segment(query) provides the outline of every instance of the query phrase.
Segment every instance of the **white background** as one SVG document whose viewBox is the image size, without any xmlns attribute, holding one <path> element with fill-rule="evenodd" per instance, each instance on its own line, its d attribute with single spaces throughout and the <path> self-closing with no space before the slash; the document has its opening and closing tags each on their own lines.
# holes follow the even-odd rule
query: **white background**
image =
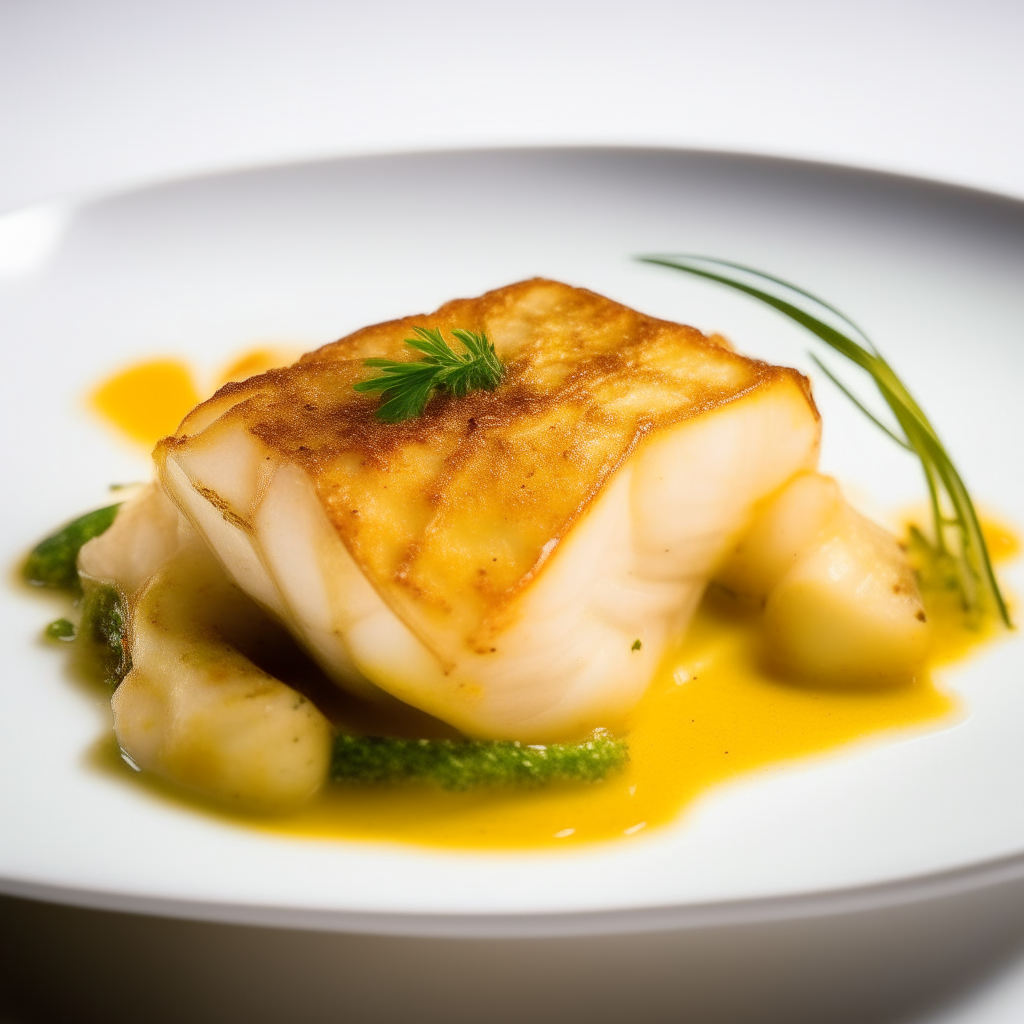
<svg viewBox="0 0 1024 1024">
<path fill-rule="evenodd" d="M 62 195 L 214 169 L 324 155 L 416 148 L 594 142 L 687 146 L 797 156 L 932 176 L 1024 196 L 1024 134 L 1022 130 L 1024 4 L 1017 0 L 860 0 L 843 3 L 803 0 L 588 0 L 443 0 L 352 2 L 257 0 L 0 0 L 0 209 Z"/>
<path fill-rule="evenodd" d="M 162 4 L 113 0 L 0 0 L 0 210 L 212 170 L 341 154 L 480 146 L 566 143 L 684 146 L 800 157 L 938 178 L 1024 197 L 1024 2 L 1020 0 L 898 0 L 837 3 L 778 0 L 578 2 L 368 2 L 185 0 Z M 1024 1020 L 1024 962 L 931 1020 L 952 1024 L 990 1024 Z"/>
</svg>

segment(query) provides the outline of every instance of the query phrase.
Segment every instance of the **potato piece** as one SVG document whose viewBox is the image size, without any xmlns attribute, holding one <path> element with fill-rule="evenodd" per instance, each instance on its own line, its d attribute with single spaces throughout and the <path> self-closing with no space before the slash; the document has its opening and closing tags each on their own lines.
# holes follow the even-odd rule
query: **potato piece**
<svg viewBox="0 0 1024 1024">
<path fill-rule="evenodd" d="M 206 547 L 197 542 L 185 547 L 153 576 L 137 598 L 131 623 L 133 668 L 112 698 L 115 732 L 123 750 L 139 767 L 215 799 L 257 809 L 279 809 L 300 803 L 312 796 L 327 779 L 332 731 L 327 719 L 301 694 L 260 669 L 238 649 L 259 641 L 258 633 L 267 627 L 264 615 L 229 581 Z"/>
<path fill-rule="evenodd" d="M 762 504 L 752 525 L 715 578 L 717 582 L 740 595 L 764 599 L 802 555 L 820 541 L 847 507 L 836 480 L 813 472 L 799 474 Z"/>
<path fill-rule="evenodd" d="M 915 577 L 898 542 L 885 530 L 847 507 L 834 519 L 827 539 L 811 546 L 773 588 L 766 603 L 764 626 L 769 659 L 783 672 L 820 683 L 886 683 L 905 680 L 919 669 L 928 648 L 926 617 Z"/>
<path fill-rule="evenodd" d="M 193 533 L 158 483 L 151 483 L 142 487 L 120 506 L 114 521 L 108 530 L 84 544 L 78 555 L 79 575 L 88 580 L 113 582 L 127 597 L 131 597 L 177 550 L 185 533 Z"/>
</svg>

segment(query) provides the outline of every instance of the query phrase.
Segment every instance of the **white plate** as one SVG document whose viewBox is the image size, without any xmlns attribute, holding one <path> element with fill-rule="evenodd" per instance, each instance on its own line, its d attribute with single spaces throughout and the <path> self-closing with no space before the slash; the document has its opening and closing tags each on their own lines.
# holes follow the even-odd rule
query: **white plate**
<svg viewBox="0 0 1024 1024">
<path fill-rule="evenodd" d="M 406 156 L 330 162 L 187 181 L 69 208 L 31 211 L 0 222 L 0 335 L 4 340 L 4 564 L 10 565 L 55 523 L 104 501 L 107 483 L 143 477 L 146 462 L 90 417 L 82 403 L 84 388 L 127 361 L 159 353 L 182 355 L 209 370 L 256 341 L 321 345 L 361 325 L 434 308 L 443 301 L 534 275 L 555 277 L 605 293 L 646 312 L 723 331 L 749 353 L 806 367 L 810 338 L 772 312 L 723 289 L 630 261 L 630 254 L 654 251 L 703 252 L 747 262 L 802 283 L 852 313 L 909 379 L 985 506 L 1024 526 L 1024 488 L 1017 467 L 1024 420 L 1018 394 L 1024 367 L 1024 204 L 933 184 L 779 161 L 679 152 L 554 150 Z M 532 934 L 657 927 L 731 918 L 775 916 L 938 891 L 1024 870 L 1024 645 L 1014 636 L 944 677 L 969 711 L 954 727 L 862 743 L 831 756 L 785 765 L 716 789 L 689 809 L 672 828 L 567 853 L 459 854 L 383 845 L 289 839 L 247 830 L 160 802 L 87 766 L 87 752 L 110 725 L 104 702 L 66 678 L 60 656 L 36 640 L 50 608 L 6 587 L 0 617 L 4 648 L 0 739 L 0 889 L 90 905 L 237 921 L 418 934 Z M 892 508 L 921 497 L 918 468 L 823 384 L 817 389 L 826 423 L 825 465 L 869 503 Z"/>
</svg>

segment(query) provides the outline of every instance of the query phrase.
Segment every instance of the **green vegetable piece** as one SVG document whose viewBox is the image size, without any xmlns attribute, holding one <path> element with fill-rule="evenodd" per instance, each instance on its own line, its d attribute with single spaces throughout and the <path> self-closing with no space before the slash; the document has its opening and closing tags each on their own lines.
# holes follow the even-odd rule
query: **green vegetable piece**
<svg viewBox="0 0 1024 1024">
<path fill-rule="evenodd" d="M 449 346 L 439 329 L 413 328 L 416 338 L 405 339 L 405 344 L 425 355 L 425 359 L 405 362 L 375 358 L 365 360 L 364 365 L 384 370 L 380 376 L 353 384 L 356 392 L 381 392 L 383 400 L 376 412 L 376 417 L 383 422 L 395 423 L 421 415 L 433 392 L 438 389 L 445 390 L 458 399 L 475 390 L 495 390 L 504 376 L 504 368 L 486 334 L 457 329 L 449 332 L 461 342 L 466 351 L 460 355 Z"/>
<path fill-rule="evenodd" d="M 63 641 L 71 641 L 75 639 L 76 631 L 73 623 L 65 618 L 60 618 L 47 625 L 44 630 L 44 635 L 48 640 Z"/>
<path fill-rule="evenodd" d="M 692 255 L 638 256 L 639 261 L 671 268 L 730 287 L 770 306 L 812 333 L 836 352 L 867 373 L 896 422 L 892 428 L 884 423 L 815 355 L 815 362 L 857 408 L 898 444 L 919 458 L 929 493 L 933 523 L 933 539 L 917 534 L 915 544 L 929 548 L 927 556 L 933 570 L 959 590 L 964 610 L 976 613 L 992 607 L 1007 628 L 1013 628 L 1008 606 L 1001 591 L 970 494 L 929 419 L 900 378 L 863 331 L 836 307 L 787 281 L 743 265 L 711 257 Z M 842 331 L 831 325 L 829 320 L 840 323 Z"/>
<path fill-rule="evenodd" d="M 103 679 L 110 685 L 116 687 L 131 669 L 131 660 L 126 639 L 127 613 L 122 595 L 115 587 L 108 584 L 92 584 L 86 590 L 82 603 L 82 614 L 78 637 L 79 641 L 90 648 Z"/>
<path fill-rule="evenodd" d="M 459 791 L 480 786 L 535 786 L 557 782 L 594 783 L 623 766 L 628 759 L 627 743 L 598 730 L 589 740 L 577 743 L 557 743 L 546 745 L 525 745 L 511 741 L 452 740 L 418 740 L 340 735 L 335 739 L 331 771 L 333 780 L 373 783 L 387 783 L 416 780 L 433 782 L 445 789 Z"/>
<path fill-rule="evenodd" d="M 631 647 L 631 651 L 638 651 L 642 649 L 642 644 L 640 639 L 636 639 L 633 643 Z"/>
<path fill-rule="evenodd" d="M 23 576 L 31 585 L 81 592 L 76 563 L 79 551 L 87 541 L 105 532 L 113 522 L 120 504 L 115 504 L 91 512 L 72 521 L 56 533 L 39 543 L 32 551 L 24 564 Z"/>
</svg>

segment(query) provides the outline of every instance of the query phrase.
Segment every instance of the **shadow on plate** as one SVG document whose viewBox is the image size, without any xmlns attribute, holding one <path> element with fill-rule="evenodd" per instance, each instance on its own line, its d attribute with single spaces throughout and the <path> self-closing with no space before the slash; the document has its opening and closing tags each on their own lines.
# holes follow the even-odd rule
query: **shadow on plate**
<svg viewBox="0 0 1024 1024">
<path fill-rule="evenodd" d="M 331 934 L 209 924 L 79 909 L 0 897 L 0 1024 L 23 1022 L 205 1022 L 259 1024 L 284 1021 L 444 1024 L 567 1021 L 714 1024 L 785 1024 L 913 1021 L 984 980 L 1024 946 L 1024 884 L 1024 880 L 937 900 L 823 918 L 673 932 L 545 940 L 438 940 Z"/>
</svg>

